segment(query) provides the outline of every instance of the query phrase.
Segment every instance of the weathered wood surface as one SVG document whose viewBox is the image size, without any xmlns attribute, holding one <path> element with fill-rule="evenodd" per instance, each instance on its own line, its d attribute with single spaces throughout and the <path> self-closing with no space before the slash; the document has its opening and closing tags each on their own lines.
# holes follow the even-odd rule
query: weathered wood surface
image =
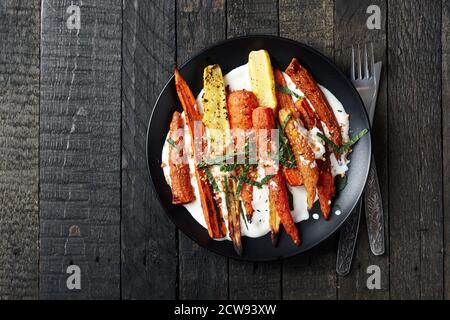
<svg viewBox="0 0 450 320">
<path fill-rule="evenodd" d="M 450 298 L 449 244 L 450 190 L 450 78 L 450 5 L 448 1 L 402 0 L 345 1 L 341 0 L 299 1 L 278 0 L 250 1 L 233 0 L 123 1 L 116 0 L 42 1 L 42 15 L 39 1 L 20 2 L 8 0 L 0 2 L 0 93 L 0 232 L 5 235 L 0 242 L 0 298 L 45 298 L 139 298 L 298 299 Z M 352 269 L 349 277 L 341 278 L 335 275 L 336 235 L 306 254 L 278 263 L 243 263 L 220 257 L 201 248 L 177 230 L 164 214 L 149 183 L 145 155 L 147 122 L 157 95 L 177 64 L 181 64 L 198 51 L 221 39 L 254 33 L 276 34 L 310 44 L 336 62 L 343 71 L 348 72 L 350 44 L 374 41 L 376 59 L 384 62 L 373 133 L 373 141 L 385 212 L 387 254 L 379 258 L 370 254 L 363 217 Z M 69 291 L 66 286 L 68 264 L 80 265 L 82 274 L 82 290 Z M 382 290 L 368 290 L 366 268 L 373 263 L 381 267 Z M 381 30 L 366 30 L 367 7 L 373 4 L 381 7 Z M 66 9 L 72 4 L 81 6 L 81 30 L 68 30 Z"/>
<path fill-rule="evenodd" d="M 120 298 L 120 157 L 121 37 L 121 0 L 63 1 L 50 0 L 42 3 L 40 119 L 40 297 L 52 299 L 101 298 Z M 78 265 L 81 270 L 81 290 L 69 290 L 66 285 L 66 270 L 69 265 Z M 71 4 L 81 6 L 81 28 L 69 30 L 66 21 L 72 13 L 66 11 Z"/>
<path fill-rule="evenodd" d="M 244 263 L 230 259 L 229 262 L 229 299 L 281 299 L 281 262 L 265 263 Z M 278 30 L 277 1 L 272 0 L 258 1 L 243 1 L 227 0 L 227 37 L 229 38 L 251 34 L 263 34 L 278 35 Z"/>
<path fill-rule="evenodd" d="M 146 161 L 146 134 L 148 122 L 153 106 L 160 91 L 173 71 L 175 59 L 175 2 L 162 0 L 153 2 L 143 1 L 125 1 L 123 11 L 122 78 L 122 238 L 121 244 L 122 260 L 122 298 L 127 299 L 161 298 L 172 299 L 176 297 L 177 267 L 178 263 L 176 237 L 176 230 L 163 211 L 151 186 Z"/>
<path fill-rule="evenodd" d="M 335 270 L 336 248 L 336 237 L 332 237 L 316 248 L 299 256 L 287 260 L 282 263 L 282 286 L 284 299 L 336 299 L 336 275 Z M 333 2 L 329 0 L 313 1 L 295 1 L 281 0 L 279 5 L 280 27 L 280 36 L 291 38 L 313 46 L 333 60 Z"/>
<path fill-rule="evenodd" d="M 373 138 L 373 147 L 375 154 L 378 175 L 383 202 L 386 241 L 389 237 L 388 212 L 388 183 L 387 160 L 388 156 L 387 79 L 388 68 L 386 57 L 387 40 L 386 35 L 386 24 L 387 4 L 385 0 L 367 0 L 350 3 L 344 0 L 335 0 L 334 34 L 335 44 L 335 61 L 344 73 L 349 76 L 351 60 L 351 46 L 360 44 L 363 51 L 363 44 L 372 42 L 374 46 L 375 61 L 382 61 L 382 71 L 372 134 Z M 376 257 L 370 251 L 364 212 L 362 212 L 357 245 L 355 252 L 351 272 L 347 277 L 338 277 L 338 299 L 389 299 L 389 243 L 386 242 L 386 251 L 385 255 Z M 367 268 L 371 265 L 376 265 L 380 267 L 381 275 L 381 290 L 369 290 L 365 284 L 368 277 Z M 370 5 L 376 5 L 380 8 L 381 18 L 381 30 L 374 29 L 370 30 L 366 27 L 366 22 L 369 15 L 365 12 Z"/>
<path fill-rule="evenodd" d="M 39 51 L 40 1 L 36 0 L 23 2 L 9 0 L 0 2 L 0 9 L 0 166 L 0 299 L 32 299 L 38 297 L 38 237 L 39 233 L 38 196 L 39 108 Z"/>
<path fill-rule="evenodd" d="M 207 251 L 199 246 L 179 231 L 179 299 L 225 299 L 229 298 L 228 289 L 228 259 Z M 177 62 L 179 66 L 194 54 L 207 46 L 225 38 L 226 33 L 225 0 L 212 1 L 198 0 L 199 1 L 179 0 L 177 4 Z"/>
<path fill-rule="evenodd" d="M 389 63 L 388 76 L 388 112 L 389 184 L 390 255 L 390 289 L 391 299 L 439 299 L 443 297 L 443 243 L 442 144 L 441 125 L 442 121 L 441 100 L 441 73 L 442 69 L 441 48 L 441 1 L 409 1 L 388 1 L 388 59 Z"/>
<path fill-rule="evenodd" d="M 445 257 L 444 266 L 444 290 L 444 299 L 450 299 L 450 242 L 450 1 L 444 1 L 442 5 L 442 41 L 442 112 L 442 123 L 443 127 L 442 130 L 443 162 L 443 172 L 444 218 L 444 253 Z"/>
</svg>

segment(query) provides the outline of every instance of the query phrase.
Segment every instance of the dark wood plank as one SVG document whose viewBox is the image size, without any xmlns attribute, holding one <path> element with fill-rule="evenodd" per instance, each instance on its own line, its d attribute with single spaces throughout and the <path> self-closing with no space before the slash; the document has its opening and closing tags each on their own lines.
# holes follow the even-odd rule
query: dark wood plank
<svg viewBox="0 0 450 320">
<path fill-rule="evenodd" d="M 229 293 L 230 299 L 279 299 L 281 296 L 281 287 L 280 283 L 281 279 L 280 262 L 268 263 L 246 263 L 229 259 Z M 231 38 L 236 36 L 259 33 L 277 35 L 278 33 L 278 14 L 277 1 L 243 1 L 227 0 L 227 37 Z"/>
<path fill-rule="evenodd" d="M 40 141 L 40 297 L 52 299 L 99 298 L 120 298 L 120 152 L 121 22 L 121 0 L 100 0 L 83 2 L 49 0 L 43 2 L 42 14 L 41 64 Z M 66 285 L 68 265 L 78 265 L 81 270 L 81 289 L 69 291 Z M 81 7 L 81 28 L 69 30 L 66 23 L 70 15 L 66 11 L 69 6 L 77 2 Z"/>
<path fill-rule="evenodd" d="M 255 34 L 263 34 L 278 35 L 278 14 L 277 1 L 271 0 L 227 0 L 227 37 L 235 37 L 240 35 Z"/>
<path fill-rule="evenodd" d="M 320 51 L 329 57 L 333 58 L 334 47 L 333 28 L 334 0 L 297 0 L 293 1 L 287 0 L 279 0 L 280 30 L 280 35 L 285 36 L 309 45 Z"/>
<path fill-rule="evenodd" d="M 446 288 L 444 298 L 446 299 L 450 299 L 450 243 L 450 158 L 450 1 L 442 1 L 442 55 L 442 112 L 442 122 L 443 126 L 442 130 L 443 144 L 443 176 L 444 182 L 443 186 L 444 204 L 444 245 L 445 265 L 444 263 L 445 277 L 444 288 Z"/>
<path fill-rule="evenodd" d="M 336 279 L 335 270 L 336 248 L 336 237 L 331 237 L 321 245 L 306 253 L 283 262 L 282 267 L 282 286 L 284 299 L 336 299 Z M 279 0 L 280 35 L 300 41 L 313 46 L 329 57 L 333 59 L 333 14 L 334 6 L 332 0 L 310 1 L 297 1 Z"/>
<path fill-rule="evenodd" d="M 146 161 L 146 134 L 148 122 L 154 103 L 167 79 L 172 75 L 175 58 L 175 6 L 174 1 L 124 1 L 123 16 L 123 38 L 122 51 L 123 55 L 122 74 L 122 240 L 122 299 L 172 299 L 176 297 L 177 265 L 178 261 L 177 254 L 176 229 L 164 213 L 151 186 Z"/>
<path fill-rule="evenodd" d="M 0 96 L 0 232 L 1 236 L 0 241 L 0 299 L 36 299 L 38 295 L 38 238 L 39 232 L 38 201 L 39 113 L 39 75 L 40 1 L 36 0 L 23 2 L 8 0 L 0 4 Z"/>
<path fill-rule="evenodd" d="M 366 0 L 355 2 L 350 2 L 343 0 L 335 0 L 335 61 L 348 76 L 351 60 L 351 45 L 361 44 L 373 42 L 375 59 L 383 63 L 378 97 L 372 133 L 373 139 L 373 145 L 378 175 L 383 201 L 385 228 L 385 237 L 389 240 L 388 225 L 388 183 L 387 160 L 388 156 L 387 103 L 387 72 L 388 68 L 386 58 L 386 24 L 387 4 L 385 0 Z M 389 299 L 389 246 L 387 242 L 385 256 L 378 257 L 373 255 L 370 250 L 364 212 L 362 212 L 359 234 L 351 271 L 347 277 L 338 277 L 338 299 Z M 380 267 L 381 275 L 381 290 L 369 290 L 366 285 L 368 276 L 367 267 L 371 265 L 376 265 Z M 376 5 L 380 8 L 381 26 L 380 30 L 375 29 L 369 30 L 365 24 L 369 15 L 365 12 L 370 5 Z"/>
<path fill-rule="evenodd" d="M 395 299 L 434 299 L 443 297 L 443 256 L 442 171 L 441 100 L 441 1 L 404 1 L 388 1 L 388 54 L 389 68 L 388 72 L 389 134 L 389 184 L 390 200 L 389 204 L 390 220 L 390 263 L 391 297 Z"/>
<path fill-rule="evenodd" d="M 227 259 L 212 253 L 200 247 L 179 231 L 179 298 L 184 299 L 226 299 L 228 295 L 228 263 Z M 225 0 L 212 1 L 200 0 L 193 1 L 189 0 L 178 0 L 177 5 L 177 64 L 180 65 L 195 53 L 208 45 L 225 38 Z"/>
</svg>

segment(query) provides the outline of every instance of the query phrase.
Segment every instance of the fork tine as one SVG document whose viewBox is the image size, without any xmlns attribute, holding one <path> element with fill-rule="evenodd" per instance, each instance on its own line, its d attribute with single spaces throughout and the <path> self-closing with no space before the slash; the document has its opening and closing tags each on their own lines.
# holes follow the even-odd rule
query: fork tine
<svg viewBox="0 0 450 320">
<path fill-rule="evenodd" d="M 375 77 L 376 77 L 375 71 L 375 67 L 374 54 L 373 41 L 371 44 L 371 64 L 372 76 Z"/>
<path fill-rule="evenodd" d="M 369 70 L 368 59 L 367 44 L 365 44 L 364 47 L 364 78 L 368 79 L 370 77 Z"/>
<path fill-rule="evenodd" d="M 362 79 L 362 71 L 361 54 L 360 46 L 358 43 L 358 79 Z"/>
<path fill-rule="evenodd" d="M 352 46 L 352 53 L 351 70 L 351 79 L 354 80 L 355 80 L 355 52 L 353 44 Z"/>
</svg>

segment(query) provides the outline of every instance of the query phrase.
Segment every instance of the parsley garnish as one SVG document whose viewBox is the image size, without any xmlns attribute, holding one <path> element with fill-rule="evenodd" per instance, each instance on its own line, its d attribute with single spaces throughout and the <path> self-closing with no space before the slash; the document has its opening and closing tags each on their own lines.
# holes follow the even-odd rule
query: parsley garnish
<svg viewBox="0 0 450 320">
<path fill-rule="evenodd" d="M 212 174 L 208 167 L 206 167 L 203 169 L 215 193 L 220 191 L 216 182 L 213 175 Z"/>
<path fill-rule="evenodd" d="M 370 131 L 366 128 L 365 128 L 352 138 L 351 138 L 349 142 L 339 147 L 332 141 L 330 139 L 320 132 L 317 132 L 317 136 L 320 138 L 329 145 L 334 151 L 340 155 L 341 155 L 346 152 L 357 142 L 365 135 Z"/>
<path fill-rule="evenodd" d="M 278 84 L 276 84 L 276 90 L 282 93 L 287 94 L 288 94 L 297 98 L 298 99 L 302 99 L 303 97 L 299 95 L 290 89 L 286 87 L 282 86 Z"/>
<path fill-rule="evenodd" d="M 177 146 L 173 139 L 169 138 L 168 137 L 167 141 L 169 144 L 175 148 L 177 147 Z"/>
</svg>

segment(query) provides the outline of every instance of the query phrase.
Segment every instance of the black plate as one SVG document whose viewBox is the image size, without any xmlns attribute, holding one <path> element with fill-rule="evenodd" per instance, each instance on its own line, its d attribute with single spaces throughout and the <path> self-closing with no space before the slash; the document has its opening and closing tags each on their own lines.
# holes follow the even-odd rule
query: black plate
<svg viewBox="0 0 450 320">
<path fill-rule="evenodd" d="M 161 164 L 161 153 L 165 138 L 168 132 L 171 116 L 175 110 L 182 111 L 175 89 L 173 76 L 165 86 L 156 103 L 150 121 L 147 136 L 147 154 L 150 173 L 155 190 L 167 214 L 180 230 L 200 245 L 219 254 L 233 258 L 254 261 L 274 260 L 292 256 L 310 249 L 333 234 L 347 218 L 357 202 L 363 191 L 367 177 L 370 163 L 371 145 L 370 135 L 364 136 L 353 149 L 350 158 L 347 187 L 336 196 L 329 221 L 311 219 L 312 213 L 321 213 L 317 202 L 311 211 L 309 220 L 297 224 L 301 235 L 302 245 L 297 248 L 284 231 L 280 232 L 279 244 L 276 248 L 272 246 L 269 234 L 259 238 L 250 238 L 246 237 L 242 239 L 244 251 L 241 257 L 237 256 L 230 241 L 217 241 L 210 239 L 206 230 L 192 218 L 188 211 L 182 206 L 171 205 L 171 191 L 165 180 Z M 331 61 L 309 46 L 287 39 L 271 36 L 248 36 L 223 41 L 204 50 L 183 65 L 180 70 L 196 97 L 202 87 L 203 68 L 210 64 L 219 64 L 224 74 L 241 65 L 247 63 L 249 51 L 266 48 L 271 56 L 273 63 L 284 69 L 294 56 L 311 72 L 315 79 L 331 91 L 343 104 L 350 117 L 350 130 L 351 134 L 369 126 L 365 109 L 357 92 L 349 80 Z M 340 216 L 333 214 L 337 207 L 341 212 Z"/>
</svg>

